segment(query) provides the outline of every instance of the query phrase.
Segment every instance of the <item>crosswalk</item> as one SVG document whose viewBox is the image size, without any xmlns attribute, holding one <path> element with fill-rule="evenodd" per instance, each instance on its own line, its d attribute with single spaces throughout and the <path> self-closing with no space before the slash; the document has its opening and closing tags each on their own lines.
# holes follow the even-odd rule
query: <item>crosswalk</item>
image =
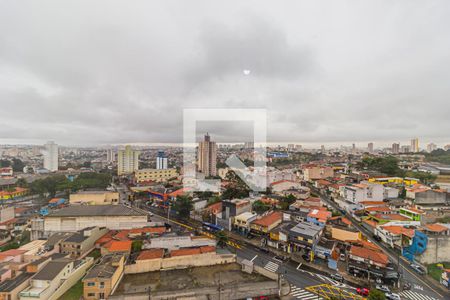
<svg viewBox="0 0 450 300">
<path fill-rule="evenodd" d="M 279 265 L 273 262 L 269 261 L 264 267 L 264 269 L 268 270 L 269 271 L 274 273 L 278 270 L 279 266 Z"/>
<path fill-rule="evenodd" d="M 413 300 L 439 300 L 435 298 L 427 295 L 420 294 L 420 293 L 408 290 L 401 292 L 398 294 L 403 298 L 405 298 Z"/>
<path fill-rule="evenodd" d="M 328 284 L 331 284 L 336 287 L 351 289 L 356 289 L 344 283 L 340 282 L 337 281 L 326 276 L 315 273 L 314 273 L 300 269 L 296 269 L 299 271 L 305 273 L 307 273 L 312 276 L 315 277 L 319 278 L 322 281 Z"/>
<path fill-rule="evenodd" d="M 323 298 L 321 297 L 317 298 L 319 297 L 315 294 L 298 287 L 293 285 L 291 285 L 291 292 L 289 295 L 297 299 L 306 300 L 310 300 L 314 299 L 314 300 L 318 299 L 319 300 L 323 300 Z"/>
</svg>

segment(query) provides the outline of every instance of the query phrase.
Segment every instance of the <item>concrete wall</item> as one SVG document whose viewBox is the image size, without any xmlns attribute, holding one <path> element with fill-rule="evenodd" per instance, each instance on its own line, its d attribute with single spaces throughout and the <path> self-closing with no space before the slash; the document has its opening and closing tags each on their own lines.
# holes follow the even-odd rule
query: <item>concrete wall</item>
<svg viewBox="0 0 450 300">
<path fill-rule="evenodd" d="M 157 259 L 145 260 L 141 260 L 134 264 L 128 265 L 125 266 L 125 274 L 131 274 L 142 273 L 161 270 L 162 269 L 180 269 L 189 267 L 200 266 L 208 266 L 212 265 L 225 264 L 229 263 L 236 262 L 236 258 L 234 254 L 226 254 L 207 253 L 203 254 L 188 256 L 183 256 Z"/>
<path fill-rule="evenodd" d="M 186 290 L 171 291 L 151 292 L 151 300 L 182 299 L 207 299 L 211 300 L 230 299 L 243 299 L 264 296 L 278 296 L 279 288 L 277 281 L 264 281 L 262 282 L 233 284 L 232 286 L 223 286 L 219 292 L 217 287 L 211 287 Z M 148 292 L 139 294 L 117 295 L 111 296 L 107 299 L 114 300 L 147 300 L 150 298 Z"/>
<path fill-rule="evenodd" d="M 49 300 L 55 300 L 59 299 L 62 295 L 80 280 L 86 273 L 88 269 L 92 266 L 94 262 L 94 258 L 88 257 L 90 258 L 86 258 L 87 262 L 83 265 L 78 267 L 69 278 L 67 278 L 64 282 L 48 299 Z"/>
<path fill-rule="evenodd" d="M 118 204 L 119 202 L 119 193 L 117 192 L 106 191 L 103 193 L 81 193 L 71 194 L 70 196 L 70 200 L 69 200 L 71 204 L 76 203 L 87 203 L 93 205 L 105 205 Z"/>
<path fill-rule="evenodd" d="M 147 223 L 147 215 L 141 216 L 105 216 L 83 217 L 66 218 L 58 217 L 45 217 L 44 226 L 45 232 L 73 231 L 77 231 L 85 228 L 93 226 L 104 227 L 111 229 L 117 230 L 126 229 L 146 227 Z M 70 222 L 69 219 L 73 219 Z"/>
<path fill-rule="evenodd" d="M 423 254 L 416 256 L 416 260 L 423 264 L 429 264 L 441 262 L 445 262 L 450 261 L 450 236 L 428 236 L 428 241 L 426 250 Z"/>
</svg>

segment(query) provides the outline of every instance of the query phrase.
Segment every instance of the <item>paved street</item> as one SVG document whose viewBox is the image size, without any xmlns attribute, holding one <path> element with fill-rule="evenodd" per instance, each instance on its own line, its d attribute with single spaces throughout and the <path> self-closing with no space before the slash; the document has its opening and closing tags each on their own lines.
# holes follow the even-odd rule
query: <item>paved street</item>
<svg viewBox="0 0 450 300">
<path fill-rule="evenodd" d="M 408 261 L 402 257 L 400 257 L 400 263 L 399 272 L 403 275 L 402 280 L 409 282 L 412 286 L 410 293 L 404 292 L 403 297 L 413 300 L 422 298 L 419 297 L 428 297 L 423 299 L 432 300 L 437 299 L 450 299 L 449 294 L 445 295 L 443 291 L 439 290 L 430 284 L 423 278 L 410 269 Z M 346 216 L 358 230 L 362 232 L 371 242 L 381 247 L 393 262 L 397 265 L 398 257 L 391 249 L 390 250 L 381 243 L 373 239 L 371 233 L 363 227 L 359 225 L 359 223 L 348 214 Z M 327 204 L 337 210 L 340 210 L 339 206 L 329 198 L 329 196 L 321 194 L 317 189 L 313 188 L 313 190 L 321 195 L 321 199 Z"/>
</svg>

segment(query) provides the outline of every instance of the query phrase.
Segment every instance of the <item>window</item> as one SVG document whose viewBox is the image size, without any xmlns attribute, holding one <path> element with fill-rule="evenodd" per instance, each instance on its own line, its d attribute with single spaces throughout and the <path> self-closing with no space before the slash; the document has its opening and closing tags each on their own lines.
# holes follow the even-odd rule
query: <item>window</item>
<svg viewBox="0 0 450 300">
<path fill-rule="evenodd" d="M 95 293 L 88 293 L 88 295 L 87 293 L 88 297 L 95 297 Z"/>
<path fill-rule="evenodd" d="M 105 294 L 103 293 L 99 293 L 99 299 L 105 299 Z"/>
<path fill-rule="evenodd" d="M 89 282 L 88 281 L 87 286 L 94 286 L 97 284 L 94 282 Z"/>
</svg>

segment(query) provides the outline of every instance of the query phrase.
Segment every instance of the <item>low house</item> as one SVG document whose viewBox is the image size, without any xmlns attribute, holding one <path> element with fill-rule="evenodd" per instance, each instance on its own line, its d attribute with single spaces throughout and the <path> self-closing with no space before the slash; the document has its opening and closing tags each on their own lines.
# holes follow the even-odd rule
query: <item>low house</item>
<svg viewBox="0 0 450 300">
<path fill-rule="evenodd" d="M 257 214 L 255 213 L 249 212 L 245 212 L 241 214 L 234 217 L 233 228 L 234 229 L 240 233 L 245 234 L 246 234 L 251 231 L 250 230 L 250 224 L 257 218 Z"/>
<path fill-rule="evenodd" d="M 302 222 L 293 227 L 288 229 L 287 232 L 289 243 L 289 247 L 288 252 L 292 253 L 293 252 L 297 252 L 303 249 L 311 250 L 315 246 L 321 235 L 323 230 L 323 227 L 307 222 Z"/>
<path fill-rule="evenodd" d="M 96 265 L 89 270 L 83 279 L 83 298 L 86 300 L 107 299 L 114 291 L 118 285 L 124 273 L 125 257 L 120 254 L 107 254 Z"/>
<path fill-rule="evenodd" d="M 131 252 L 132 245 L 132 241 L 128 240 L 124 241 L 117 241 L 113 240 L 106 244 L 101 247 L 101 254 L 104 255 L 116 253 L 120 253 L 120 254 L 128 256 Z"/>
<path fill-rule="evenodd" d="M 29 285 L 31 276 L 34 275 L 31 273 L 22 273 L 17 276 L 13 278 L 4 281 L 0 283 L 0 300 L 19 300 L 19 293 L 23 290 Z"/>
<path fill-rule="evenodd" d="M 93 258 L 90 257 L 83 260 L 74 260 L 63 258 L 50 261 L 38 272 L 31 278 L 30 286 L 19 293 L 20 299 L 23 300 L 49 300 L 58 299 L 80 279 L 85 274 L 87 270 L 93 263 Z"/>
<path fill-rule="evenodd" d="M 325 226 L 326 223 L 329 218 L 331 218 L 332 214 L 331 211 L 314 209 L 310 211 L 307 216 L 307 222 L 309 222 L 319 226 Z"/>
<path fill-rule="evenodd" d="M 281 223 L 283 218 L 283 214 L 281 213 L 282 212 L 274 211 L 262 217 L 251 222 L 250 226 L 251 232 L 258 234 L 267 234 L 274 228 Z"/>
<path fill-rule="evenodd" d="M 95 242 L 101 237 L 108 232 L 107 228 L 92 227 L 88 227 L 78 232 L 74 233 L 63 241 L 61 244 L 61 253 L 69 254 L 71 258 L 78 258 L 83 256 L 87 253 L 94 248 Z"/>
<path fill-rule="evenodd" d="M 380 278 L 381 280 L 391 278 L 397 279 L 397 273 L 389 269 L 388 266 L 389 261 L 388 256 L 381 251 L 361 246 L 353 245 L 350 249 L 348 256 L 348 262 L 347 267 L 349 272 L 355 274 L 359 274 L 365 276 L 369 276 L 372 278 Z"/>
<path fill-rule="evenodd" d="M 413 221 L 421 221 L 422 217 L 425 213 L 425 212 L 414 207 L 404 207 L 399 209 L 399 214 Z"/>
<path fill-rule="evenodd" d="M 414 236 L 414 229 L 407 228 L 402 226 L 394 225 L 390 225 L 389 224 L 382 226 L 377 226 L 375 230 L 375 235 L 382 239 L 381 240 L 392 248 L 396 247 L 401 250 L 403 246 L 404 236 L 411 240 Z"/>
</svg>

